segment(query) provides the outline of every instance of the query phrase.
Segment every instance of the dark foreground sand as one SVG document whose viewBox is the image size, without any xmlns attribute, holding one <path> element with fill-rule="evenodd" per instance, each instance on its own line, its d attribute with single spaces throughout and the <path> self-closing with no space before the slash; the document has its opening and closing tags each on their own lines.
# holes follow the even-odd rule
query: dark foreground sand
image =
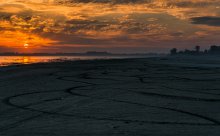
<svg viewBox="0 0 220 136">
<path fill-rule="evenodd" d="M 4 68 L 0 70 L 0 136 L 143 136 L 220 136 L 220 59 L 218 60 L 199 58 L 190 59 L 184 58 L 149 58 L 147 59 L 104 60 L 68 62 L 47 64 L 38 64 Z"/>
</svg>

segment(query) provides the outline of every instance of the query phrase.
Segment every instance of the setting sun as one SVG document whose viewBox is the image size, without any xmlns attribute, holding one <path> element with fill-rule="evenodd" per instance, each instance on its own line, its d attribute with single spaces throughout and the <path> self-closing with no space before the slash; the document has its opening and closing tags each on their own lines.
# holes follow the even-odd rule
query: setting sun
<svg viewBox="0 0 220 136">
<path fill-rule="evenodd" d="M 24 46 L 24 48 L 28 48 L 29 46 L 29 44 L 25 43 Z"/>
</svg>

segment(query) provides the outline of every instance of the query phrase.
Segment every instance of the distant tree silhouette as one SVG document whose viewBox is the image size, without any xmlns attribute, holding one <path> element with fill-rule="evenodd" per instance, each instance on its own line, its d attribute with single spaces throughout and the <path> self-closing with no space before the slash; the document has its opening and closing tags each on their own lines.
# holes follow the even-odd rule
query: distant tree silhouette
<svg viewBox="0 0 220 136">
<path fill-rule="evenodd" d="M 170 50 L 170 54 L 173 55 L 177 54 L 177 50 L 178 49 L 174 48 Z"/>
</svg>

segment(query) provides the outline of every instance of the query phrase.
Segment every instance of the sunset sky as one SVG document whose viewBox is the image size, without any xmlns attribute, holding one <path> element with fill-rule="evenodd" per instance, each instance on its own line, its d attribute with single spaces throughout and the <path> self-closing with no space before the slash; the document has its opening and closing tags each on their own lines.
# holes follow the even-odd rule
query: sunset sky
<svg viewBox="0 0 220 136">
<path fill-rule="evenodd" d="M 0 52 L 6 52 L 10 51 L 17 52 L 74 52 L 97 51 L 106 51 L 118 53 L 163 52 L 167 52 L 171 48 L 175 47 L 179 49 L 192 49 L 195 45 L 199 45 L 203 48 L 208 48 L 209 45 L 216 44 L 220 44 L 220 0 L 0 0 Z"/>
</svg>

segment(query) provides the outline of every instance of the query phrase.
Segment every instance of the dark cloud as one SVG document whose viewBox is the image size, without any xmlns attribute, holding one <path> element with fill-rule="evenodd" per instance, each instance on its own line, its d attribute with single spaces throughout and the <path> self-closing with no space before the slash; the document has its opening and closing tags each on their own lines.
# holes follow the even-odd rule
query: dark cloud
<svg viewBox="0 0 220 136">
<path fill-rule="evenodd" d="M 75 24 L 73 25 L 78 24 L 96 24 L 99 22 L 96 20 L 83 20 L 75 19 L 71 19 L 73 20 L 69 20 L 65 22 L 69 24 Z"/>
<path fill-rule="evenodd" d="M 213 1 L 200 1 L 196 2 L 190 1 L 182 1 L 174 2 L 170 1 L 172 2 L 167 2 L 167 5 L 170 6 L 175 5 L 175 6 L 184 8 L 191 7 L 204 7 L 211 6 L 215 6 L 219 5 L 219 2 Z"/>
<path fill-rule="evenodd" d="M 119 4 L 134 3 L 150 3 L 154 1 L 155 0 L 64 0 L 66 1 L 62 0 L 55 0 L 55 3 L 63 4 L 74 3 L 106 3 Z"/>
<path fill-rule="evenodd" d="M 149 6 L 153 7 L 157 6 L 161 7 L 179 7 L 183 8 L 194 7 L 201 7 L 214 6 L 218 6 L 219 4 L 219 0 L 214 0 L 210 1 L 202 0 L 199 1 L 185 0 L 178 1 L 174 0 L 54 0 L 55 3 L 60 4 L 67 4 L 84 3 L 99 3 L 116 4 L 150 4 Z"/>
<path fill-rule="evenodd" d="M 182 32 L 174 32 L 169 35 L 173 36 L 177 36 L 175 37 L 183 36 L 185 34 Z"/>
<path fill-rule="evenodd" d="M 193 24 L 201 24 L 211 26 L 219 26 L 220 28 L 220 17 L 206 16 L 202 16 L 204 17 L 197 17 L 191 18 Z"/>
<path fill-rule="evenodd" d="M 97 30 L 97 31 L 107 27 L 109 26 L 108 22 L 101 21 L 95 20 L 90 20 L 84 19 L 86 20 L 75 19 L 70 20 L 66 21 L 67 24 L 69 24 L 65 26 L 64 31 L 67 32 L 71 32 L 69 33 L 75 32 L 81 30 Z"/>
<path fill-rule="evenodd" d="M 10 20 L 10 17 L 13 15 L 11 13 L 1 12 L 0 13 L 0 20 Z"/>
</svg>

